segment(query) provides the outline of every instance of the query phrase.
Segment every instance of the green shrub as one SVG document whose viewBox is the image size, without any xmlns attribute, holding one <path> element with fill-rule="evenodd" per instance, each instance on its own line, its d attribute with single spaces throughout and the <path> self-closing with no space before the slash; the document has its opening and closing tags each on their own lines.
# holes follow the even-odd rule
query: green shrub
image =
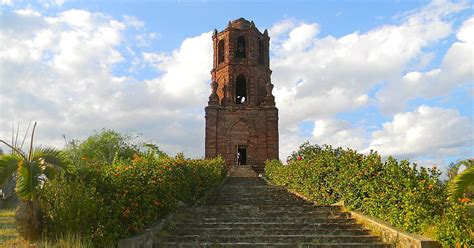
<svg viewBox="0 0 474 248">
<path fill-rule="evenodd" d="M 466 204 L 456 204 L 454 208 L 448 199 L 446 185 L 439 178 L 441 173 L 436 169 L 417 168 L 416 164 L 412 164 L 406 160 L 398 161 L 390 157 L 385 161 L 375 152 L 364 155 L 350 149 L 334 148 L 330 146 L 320 146 L 304 143 L 299 150 L 294 152 L 287 160 L 288 164 L 284 165 L 278 161 L 267 161 L 265 169 L 267 177 L 277 185 L 283 185 L 302 194 L 319 204 L 331 204 L 341 201 L 349 208 L 359 210 L 366 214 L 389 222 L 410 232 L 430 234 L 427 230 L 437 226 L 435 234 L 430 236 L 438 239 L 447 247 L 455 243 L 473 245 L 472 228 Z"/>
<path fill-rule="evenodd" d="M 472 218 L 468 208 L 462 203 L 450 203 L 443 214 L 434 218 L 434 224 L 432 228 L 432 232 L 430 236 L 432 236 L 438 240 L 445 247 L 472 247 L 473 241 L 473 237 L 472 237 L 474 222 L 473 218 Z M 471 232 L 471 237 L 467 236 Z"/>
<path fill-rule="evenodd" d="M 41 192 L 41 208 L 44 215 L 45 228 L 44 232 L 55 238 L 62 236 L 74 234 L 89 239 L 93 239 L 97 237 L 103 236 L 104 231 L 100 224 L 105 222 L 107 214 L 106 209 L 102 207 L 105 203 L 103 197 L 98 193 L 94 187 L 86 186 L 81 180 L 76 178 L 72 179 L 67 179 L 64 177 L 59 177 L 52 181 L 48 181 L 44 186 Z"/>
<path fill-rule="evenodd" d="M 68 233 L 77 233 L 92 240 L 96 246 L 113 246 L 118 239 L 135 234 L 165 215 L 176 209 L 178 202 L 192 203 L 220 183 L 226 174 L 224 159 L 220 158 L 208 160 L 196 159 L 198 160 L 185 159 L 183 155 L 179 155 L 174 158 L 145 153 L 137 153 L 130 159 L 117 159 L 113 164 L 97 164 L 91 163 L 82 165 L 74 175 L 68 175 L 60 179 L 46 182 L 40 198 L 46 225 L 46 235 L 50 237 L 62 236 Z"/>
</svg>

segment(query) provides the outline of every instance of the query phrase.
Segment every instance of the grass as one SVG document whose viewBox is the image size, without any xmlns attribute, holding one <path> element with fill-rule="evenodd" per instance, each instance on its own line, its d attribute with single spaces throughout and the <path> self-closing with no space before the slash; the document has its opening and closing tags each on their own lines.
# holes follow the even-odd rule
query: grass
<svg viewBox="0 0 474 248">
<path fill-rule="evenodd" d="M 61 237 L 54 241 L 46 240 L 42 240 L 35 242 L 31 243 L 22 239 L 19 235 L 16 230 L 15 219 L 15 209 L 10 209 L 4 210 L 0 209 L 0 247 L 10 248 L 11 247 L 19 248 L 22 247 L 39 247 L 68 248 L 85 248 L 94 247 L 90 241 L 86 241 L 75 235 L 68 235 L 65 237 Z"/>
<path fill-rule="evenodd" d="M 18 239 L 18 233 L 16 232 L 15 217 L 14 219 L 15 214 L 15 210 L 13 209 L 8 209 L 6 210 L 0 210 L 0 244 L 4 244 L 9 243 Z"/>
</svg>

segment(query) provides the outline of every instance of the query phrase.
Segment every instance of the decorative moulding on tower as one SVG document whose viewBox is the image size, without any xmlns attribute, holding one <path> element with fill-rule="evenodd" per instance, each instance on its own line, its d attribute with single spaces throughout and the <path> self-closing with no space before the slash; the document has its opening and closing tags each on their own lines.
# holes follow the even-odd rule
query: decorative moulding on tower
<svg viewBox="0 0 474 248">
<path fill-rule="evenodd" d="M 212 92 L 210 96 L 209 95 L 209 100 L 208 102 L 209 106 L 214 105 L 219 105 L 219 99 L 217 93 L 217 89 L 218 85 L 217 82 L 213 81 L 212 80 L 211 86 Z"/>
</svg>

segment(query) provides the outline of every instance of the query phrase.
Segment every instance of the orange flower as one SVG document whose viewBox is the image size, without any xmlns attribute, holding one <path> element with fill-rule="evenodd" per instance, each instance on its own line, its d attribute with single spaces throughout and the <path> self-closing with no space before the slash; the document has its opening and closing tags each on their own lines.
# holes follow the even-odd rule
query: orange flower
<svg viewBox="0 0 474 248">
<path fill-rule="evenodd" d="M 135 153 L 134 155 L 133 153 L 133 159 L 131 160 L 135 163 L 143 161 L 142 160 L 142 159 L 139 155 Z"/>
<path fill-rule="evenodd" d="M 429 190 L 433 189 L 433 185 L 430 184 L 428 187 Z"/>
<path fill-rule="evenodd" d="M 127 208 L 125 208 L 122 213 L 122 215 L 124 218 L 128 218 L 130 213 L 130 210 Z"/>
<path fill-rule="evenodd" d="M 468 198 L 459 198 L 458 201 L 462 203 L 468 203 L 472 201 Z"/>
</svg>

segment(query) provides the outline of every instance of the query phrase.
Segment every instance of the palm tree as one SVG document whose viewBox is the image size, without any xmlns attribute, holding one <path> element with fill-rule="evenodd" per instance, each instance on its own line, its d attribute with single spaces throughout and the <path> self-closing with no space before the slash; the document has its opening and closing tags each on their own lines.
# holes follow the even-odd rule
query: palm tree
<svg viewBox="0 0 474 248">
<path fill-rule="evenodd" d="M 471 193 L 474 185 L 474 166 L 470 166 L 453 178 L 454 179 L 450 182 L 449 189 L 451 196 L 455 200 L 461 197 L 467 191 L 471 190 Z"/>
<path fill-rule="evenodd" d="M 466 159 L 462 160 L 459 160 L 448 165 L 447 171 L 448 181 L 452 181 L 459 173 L 459 171 L 461 168 L 463 166 L 467 168 L 473 166 L 474 166 L 474 159 Z"/>
<path fill-rule="evenodd" d="M 51 148 L 33 148 L 33 141 L 36 122 L 35 122 L 32 130 L 29 153 L 27 153 L 0 139 L 0 141 L 12 149 L 12 154 L 5 154 L 0 156 L 0 182 L 7 180 L 16 172 L 16 186 L 15 191 L 19 199 L 19 201 L 15 215 L 18 232 L 26 239 L 31 240 L 38 238 L 41 232 L 41 218 L 38 202 L 38 191 L 45 180 L 53 178 L 60 170 L 68 170 L 70 167 L 65 156 L 61 151 Z"/>
</svg>

